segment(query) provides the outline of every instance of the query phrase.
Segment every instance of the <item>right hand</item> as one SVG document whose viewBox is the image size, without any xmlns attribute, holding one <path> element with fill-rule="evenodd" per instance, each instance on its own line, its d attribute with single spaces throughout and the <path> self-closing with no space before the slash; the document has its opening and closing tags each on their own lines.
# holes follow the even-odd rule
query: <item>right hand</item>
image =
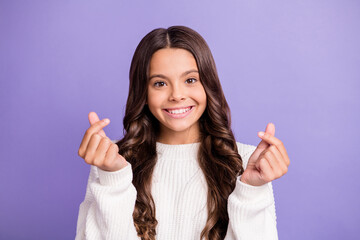
<svg viewBox="0 0 360 240">
<path fill-rule="evenodd" d="M 111 171 L 109 172 L 120 170 L 128 164 L 124 157 L 118 154 L 119 149 L 117 144 L 113 143 L 106 135 L 103 129 L 106 126 L 110 123 L 110 119 L 104 119 L 100 121 L 96 113 L 91 111 L 88 116 L 89 120 L 91 126 L 87 129 L 85 133 L 78 151 L 79 156 L 84 159 L 87 164 L 93 165 L 105 171 Z M 109 120 L 106 124 L 105 120 Z"/>
</svg>

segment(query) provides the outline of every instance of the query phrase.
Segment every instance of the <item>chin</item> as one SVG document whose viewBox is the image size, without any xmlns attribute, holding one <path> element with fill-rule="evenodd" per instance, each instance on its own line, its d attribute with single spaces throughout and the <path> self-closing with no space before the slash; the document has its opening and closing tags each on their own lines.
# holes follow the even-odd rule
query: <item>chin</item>
<svg viewBox="0 0 360 240">
<path fill-rule="evenodd" d="M 190 129 L 191 126 L 168 126 L 170 125 L 166 126 L 167 128 L 175 132 L 183 132 Z"/>
<path fill-rule="evenodd" d="M 172 131 L 177 132 L 182 132 L 190 130 L 194 126 L 195 122 L 194 124 L 178 124 L 174 125 L 176 124 L 171 125 L 173 124 L 169 124 L 163 125 L 167 128 Z"/>
</svg>

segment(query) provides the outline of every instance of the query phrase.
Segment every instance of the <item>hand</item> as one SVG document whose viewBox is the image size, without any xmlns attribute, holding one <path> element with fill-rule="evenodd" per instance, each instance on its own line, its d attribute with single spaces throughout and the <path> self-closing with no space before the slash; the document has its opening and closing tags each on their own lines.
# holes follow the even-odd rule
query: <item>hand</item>
<svg viewBox="0 0 360 240">
<path fill-rule="evenodd" d="M 106 126 L 110 123 L 110 119 L 104 119 L 100 121 L 96 113 L 91 111 L 88 116 L 89 120 L 91 126 L 87 130 L 85 133 L 78 151 L 78 155 L 84 159 L 87 164 L 93 165 L 105 171 L 116 171 L 121 169 L 127 165 L 125 158 L 118 154 L 119 149 L 117 145 L 110 140 L 106 135 L 103 129 Z"/>
<path fill-rule="evenodd" d="M 259 186 L 269 182 L 282 176 L 287 173 L 290 162 L 288 155 L 282 141 L 275 137 L 275 127 L 273 123 L 269 123 L 266 128 L 265 133 L 262 137 L 260 131 L 258 135 L 262 140 L 258 145 L 254 152 L 250 157 L 248 161 L 247 167 L 243 173 L 240 180 L 245 183 L 251 185 L 255 186 Z"/>
</svg>

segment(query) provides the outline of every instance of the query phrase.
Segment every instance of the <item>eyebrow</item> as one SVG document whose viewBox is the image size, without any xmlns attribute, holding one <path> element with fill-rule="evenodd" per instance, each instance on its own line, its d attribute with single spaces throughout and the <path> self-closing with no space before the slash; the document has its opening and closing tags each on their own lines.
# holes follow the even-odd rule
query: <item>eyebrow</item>
<svg viewBox="0 0 360 240">
<path fill-rule="evenodd" d="M 151 76 L 150 76 L 149 80 L 151 80 L 153 78 L 157 77 L 165 79 L 167 79 L 169 78 L 162 74 L 156 74 Z M 183 77 L 193 72 L 199 73 L 198 72 L 198 71 L 194 69 L 190 69 L 192 70 L 185 71 L 185 72 L 181 74 L 181 77 Z"/>
</svg>

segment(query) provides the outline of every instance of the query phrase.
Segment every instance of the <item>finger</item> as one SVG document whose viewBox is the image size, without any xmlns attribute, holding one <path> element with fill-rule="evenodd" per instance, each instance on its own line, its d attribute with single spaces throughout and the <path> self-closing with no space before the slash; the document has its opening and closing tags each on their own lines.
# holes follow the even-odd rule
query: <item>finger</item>
<svg viewBox="0 0 360 240">
<path fill-rule="evenodd" d="M 274 180 L 274 174 L 272 169 L 269 163 L 265 158 L 261 158 L 259 161 L 259 164 L 260 174 L 264 181 L 268 182 L 272 181 L 273 178 Z"/>
<path fill-rule="evenodd" d="M 89 132 L 94 133 L 98 133 L 103 137 L 107 137 L 106 136 L 104 132 L 104 136 L 102 136 L 99 132 L 106 126 L 110 123 L 110 119 L 106 118 L 105 118 L 100 121 L 98 121 L 90 126 L 88 129 Z"/>
<path fill-rule="evenodd" d="M 88 117 L 90 125 L 91 125 L 99 121 L 100 120 L 97 114 L 95 113 L 97 112 L 89 112 Z"/>
<path fill-rule="evenodd" d="M 108 138 L 102 138 L 96 150 L 94 160 L 94 165 L 98 166 L 103 164 L 106 154 L 109 148 L 112 143 Z"/>
<path fill-rule="evenodd" d="M 92 125 L 99 121 L 100 121 L 100 120 L 97 114 L 95 113 L 97 112 L 90 112 L 88 115 L 88 117 L 90 125 Z M 100 132 L 98 132 L 101 136 L 106 137 L 105 131 L 102 129 L 100 130 L 98 131 Z"/>
<path fill-rule="evenodd" d="M 85 133 L 79 148 L 79 154 L 82 158 L 87 148 L 87 146 L 92 135 L 99 132 L 99 130 L 103 128 L 109 124 L 110 120 L 108 119 L 104 119 L 102 120 L 97 122 L 90 126 Z M 107 120 L 109 121 L 107 122 L 106 120 Z"/>
<path fill-rule="evenodd" d="M 265 132 L 273 136 L 275 136 L 275 125 L 272 123 L 268 123 L 266 128 Z"/>
<path fill-rule="evenodd" d="M 116 144 L 114 144 L 110 146 L 108 151 L 107 151 L 106 155 L 104 159 L 104 167 L 109 168 L 110 168 L 114 165 L 114 161 L 116 160 L 118 152 L 118 148 Z"/>
<path fill-rule="evenodd" d="M 271 168 L 274 175 L 272 180 L 273 180 L 282 176 L 284 173 L 275 157 L 275 156 L 271 151 L 267 151 L 264 157 L 268 162 Z"/>
<path fill-rule="evenodd" d="M 291 163 L 290 162 L 287 152 L 282 141 L 274 136 L 268 134 L 263 132 L 258 132 L 258 136 L 263 140 L 265 141 L 269 144 L 274 145 L 277 147 L 281 154 L 287 164 Z"/>
<path fill-rule="evenodd" d="M 268 150 L 272 152 L 275 157 L 276 161 L 277 160 L 280 167 L 283 171 L 284 172 L 286 173 L 288 168 L 287 163 L 286 165 L 285 161 L 282 156 L 278 149 L 275 147 L 277 146 L 271 145 Z"/>
<path fill-rule="evenodd" d="M 268 123 L 266 127 L 265 132 L 266 133 L 272 136 L 275 136 L 275 125 L 272 123 Z M 264 140 L 262 140 L 259 144 L 263 145 L 265 148 L 269 146 L 269 143 Z"/>
<path fill-rule="evenodd" d="M 86 163 L 93 165 L 94 161 L 95 153 L 98 146 L 102 138 L 99 134 L 95 133 L 96 134 L 93 134 L 86 149 L 84 159 Z"/>
<path fill-rule="evenodd" d="M 259 159 L 260 154 L 270 146 L 266 141 L 262 140 L 257 146 L 257 147 L 252 155 L 252 159 L 257 160 L 255 159 Z M 275 125 L 272 123 L 268 123 L 266 127 L 265 132 L 271 135 L 274 135 L 275 133 Z"/>
</svg>

